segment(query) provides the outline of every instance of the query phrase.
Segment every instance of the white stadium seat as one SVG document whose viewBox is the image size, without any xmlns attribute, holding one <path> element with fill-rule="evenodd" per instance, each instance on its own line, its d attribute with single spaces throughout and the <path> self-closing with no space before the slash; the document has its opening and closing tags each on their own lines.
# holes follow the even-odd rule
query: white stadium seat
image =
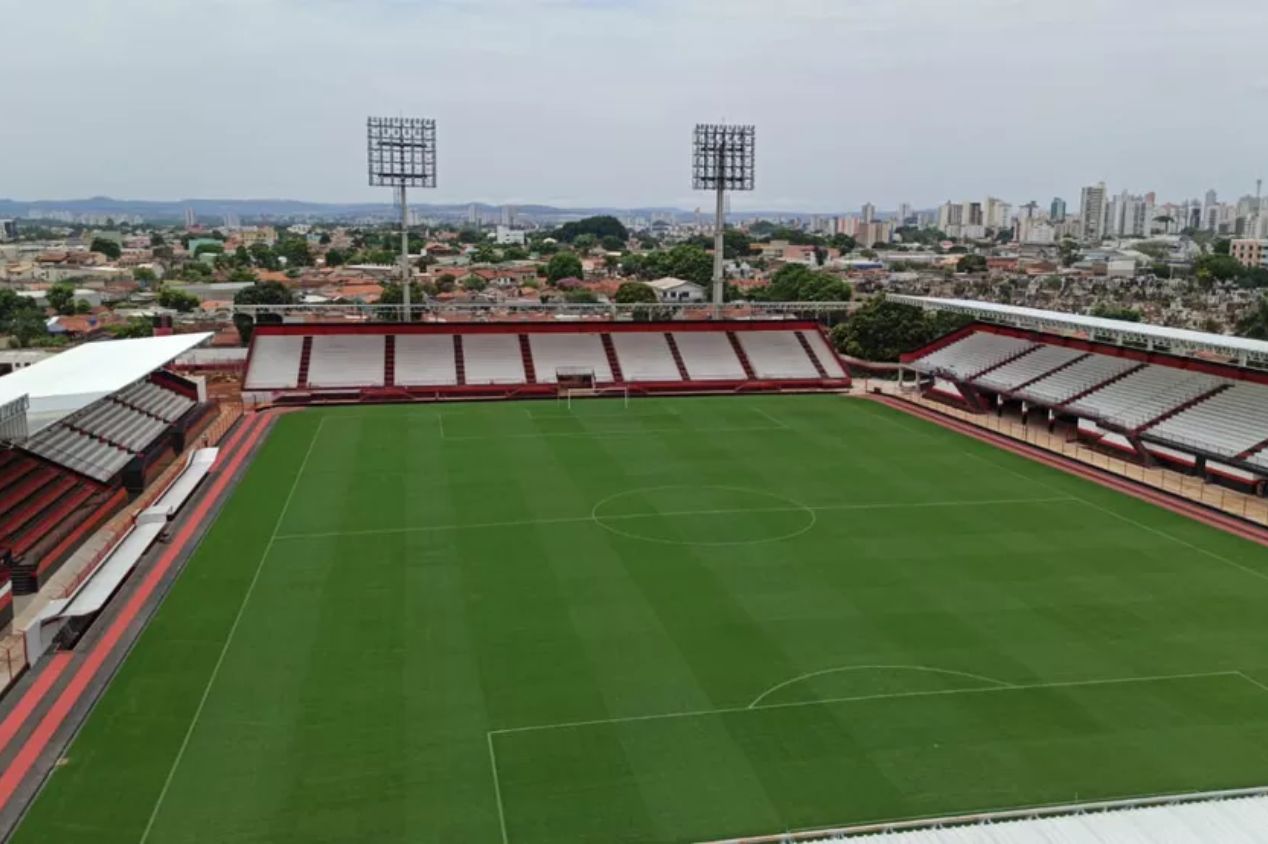
<svg viewBox="0 0 1268 844">
<path fill-rule="evenodd" d="M 975 332 L 912 362 L 913 368 L 929 373 L 947 374 L 962 380 L 968 380 L 997 365 L 1029 349 L 1035 348 L 1037 344 L 1019 338 L 983 332 Z"/>
<path fill-rule="evenodd" d="M 394 383 L 403 386 L 457 385 L 457 376 L 453 335 L 420 334 L 406 334 L 395 336 L 394 371 Z"/>
<path fill-rule="evenodd" d="M 997 391 L 1010 391 L 1082 356 L 1087 353 L 1080 350 L 1059 346 L 1044 345 L 1035 350 L 986 373 L 975 380 L 975 384 Z"/>
<path fill-rule="evenodd" d="M 810 346 L 812 352 L 818 360 L 829 378 L 846 378 L 846 373 L 840 360 L 819 331 L 815 330 L 805 330 L 800 332 Z"/>
<path fill-rule="evenodd" d="M 313 336 L 308 371 L 308 385 L 315 388 L 326 388 L 383 386 L 385 371 L 385 335 L 323 335 Z"/>
<path fill-rule="evenodd" d="M 737 381 L 746 379 L 746 373 L 727 336 L 719 331 L 671 332 L 690 378 L 695 381 L 728 380 Z"/>
<path fill-rule="evenodd" d="M 809 356 L 794 331 L 736 331 L 736 336 L 756 375 L 762 378 L 785 379 L 815 379 L 820 377 L 813 360 Z"/>
<path fill-rule="evenodd" d="M 629 382 L 644 381 L 680 381 L 681 377 L 664 334 L 659 332 L 617 332 L 610 335 L 615 349 L 624 379 Z"/>
<path fill-rule="evenodd" d="M 610 382 L 614 380 L 600 334 L 594 333 L 528 333 L 537 383 L 555 383 L 557 379 L 557 370 L 561 368 L 576 368 L 593 369 L 596 382 Z"/>
<path fill-rule="evenodd" d="M 527 383 L 518 335 L 512 334 L 464 334 L 462 339 L 465 379 L 468 385 L 517 384 Z"/>
<path fill-rule="evenodd" d="M 294 388 L 298 386 L 299 367 L 305 337 L 296 335 L 259 335 L 253 339 L 248 373 L 245 380 L 244 389 L 253 390 Z"/>
</svg>

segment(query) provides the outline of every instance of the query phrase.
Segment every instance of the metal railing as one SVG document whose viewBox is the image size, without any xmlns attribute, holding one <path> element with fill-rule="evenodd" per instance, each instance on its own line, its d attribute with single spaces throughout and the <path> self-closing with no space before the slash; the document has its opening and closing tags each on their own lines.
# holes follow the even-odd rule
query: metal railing
<svg viewBox="0 0 1268 844">
<path fill-rule="evenodd" d="M 466 321 L 495 320 L 537 316 L 544 320 L 594 319 L 599 320 L 633 320 L 790 319 L 799 315 L 814 316 L 845 314 L 850 302 L 728 302 L 717 311 L 707 302 L 671 302 L 628 304 L 607 303 L 527 302 L 514 301 L 445 303 L 429 301 L 410 305 L 408 322 L 444 322 L 447 315 Z M 404 320 L 404 305 L 344 303 L 323 303 L 319 304 L 257 305 L 234 305 L 234 313 L 254 317 L 272 315 L 283 319 L 316 315 L 329 320 L 359 319 L 373 321 Z"/>
</svg>

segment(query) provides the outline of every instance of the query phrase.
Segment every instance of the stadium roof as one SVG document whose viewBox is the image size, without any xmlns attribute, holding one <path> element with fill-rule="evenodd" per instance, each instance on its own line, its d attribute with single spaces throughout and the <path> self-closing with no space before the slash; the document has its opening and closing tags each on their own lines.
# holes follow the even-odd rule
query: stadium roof
<svg viewBox="0 0 1268 844">
<path fill-rule="evenodd" d="M 1053 814 L 1027 817 L 1020 812 L 982 816 L 977 822 L 964 823 L 962 818 L 930 825 L 898 824 L 892 828 L 822 837 L 798 838 L 806 844 L 832 844 L 836 842 L 873 842 L 877 844 L 1153 844 L 1164 841 L 1173 844 L 1205 844 L 1209 842 L 1262 842 L 1268 825 L 1268 797 L 1261 794 L 1262 788 L 1215 792 L 1217 798 L 1187 801 L 1164 797 L 1137 801 L 1114 801 L 1090 804 L 1074 812 L 1062 812 L 1058 806 Z"/>
<path fill-rule="evenodd" d="M 1117 343 L 1143 345 L 1150 349 L 1191 356 L 1200 353 L 1213 353 L 1244 365 L 1253 363 L 1268 367 L 1268 341 L 1258 340 L 1171 327 L 970 300 L 915 296 L 903 294 L 886 294 L 888 300 L 932 309 L 966 314 L 980 320 L 1001 323 L 1027 329 L 1056 334 L 1088 334 Z"/>
<path fill-rule="evenodd" d="M 0 377 L 0 408 L 27 398 L 26 432 L 29 436 L 80 409 L 135 382 L 211 337 L 210 332 L 147 338 L 94 342 L 80 345 L 29 366 Z"/>
</svg>

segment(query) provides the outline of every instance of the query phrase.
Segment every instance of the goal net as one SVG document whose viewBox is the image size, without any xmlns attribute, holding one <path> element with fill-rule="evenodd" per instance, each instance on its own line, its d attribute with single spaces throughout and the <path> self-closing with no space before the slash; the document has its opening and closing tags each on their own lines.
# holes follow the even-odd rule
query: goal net
<svg viewBox="0 0 1268 844">
<path fill-rule="evenodd" d="M 573 398 L 621 397 L 626 408 L 629 403 L 629 392 L 626 386 L 609 386 L 605 388 L 599 387 L 593 368 L 580 367 L 561 367 L 556 369 L 557 400 L 571 409 Z"/>
</svg>

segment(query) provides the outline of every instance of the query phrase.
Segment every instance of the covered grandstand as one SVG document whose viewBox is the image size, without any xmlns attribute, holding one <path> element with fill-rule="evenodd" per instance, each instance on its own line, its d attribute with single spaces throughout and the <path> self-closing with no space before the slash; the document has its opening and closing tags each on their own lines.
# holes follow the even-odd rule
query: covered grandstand
<svg viewBox="0 0 1268 844">
<path fill-rule="evenodd" d="M 0 572 L 0 579 L 11 582 L 16 593 L 34 592 L 81 541 L 165 465 L 208 420 L 211 409 L 201 383 L 163 370 L 173 359 L 210 338 L 207 333 L 100 342 L 81 345 L 0 378 Z M 7 622 L 13 610 L 7 599 L 0 609 L 0 624 Z"/>
<path fill-rule="evenodd" d="M 258 403 L 363 400 L 415 400 L 554 395 L 560 371 L 581 369 L 592 373 L 595 386 L 627 389 L 643 393 L 669 393 L 836 389 L 849 386 L 849 375 L 816 322 L 797 320 L 756 320 L 740 322 L 563 322 L 448 324 L 320 323 L 262 324 L 254 330 L 243 391 Z"/>
<path fill-rule="evenodd" d="M 1147 463 L 1158 461 L 1263 494 L 1268 484 L 1268 342 L 1242 338 L 989 303 L 895 295 L 891 300 L 971 316 L 975 322 L 903 357 L 904 367 L 916 373 L 924 392 L 978 411 L 1017 412 L 1030 421 L 1037 412 L 1048 426 L 1068 424 L 1079 436 Z"/>
</svg>

